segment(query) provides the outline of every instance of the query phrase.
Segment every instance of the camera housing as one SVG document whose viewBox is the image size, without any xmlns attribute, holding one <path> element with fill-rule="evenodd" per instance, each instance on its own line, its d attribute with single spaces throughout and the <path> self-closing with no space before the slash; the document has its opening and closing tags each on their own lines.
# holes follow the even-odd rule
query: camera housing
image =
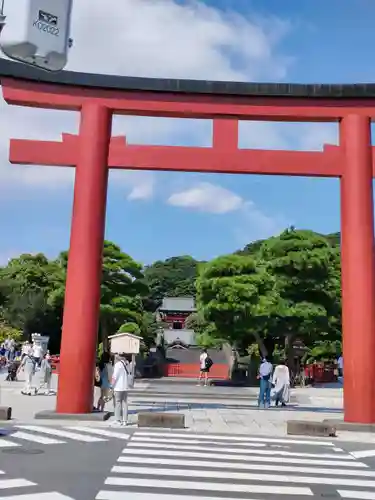
<svg viewBox="0 0 375 500">
<path fill-rule="evenodd" d="M 72 44 L 70 36 L 71 13 L 73 0 L 24 0 L 11 0 L 6 6 L 4 14 L 0 20 L 0 46 L 3 53 L 11 59 L 38 67 L 48 71 L 60 71 L 66 66 L 68 58 L 68 51 Z"/>
</svg>

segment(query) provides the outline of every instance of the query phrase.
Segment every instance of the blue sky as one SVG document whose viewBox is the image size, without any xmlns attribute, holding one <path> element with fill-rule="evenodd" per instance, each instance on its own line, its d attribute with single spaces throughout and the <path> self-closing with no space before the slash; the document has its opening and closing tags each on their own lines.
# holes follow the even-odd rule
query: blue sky
<svg viewBox="0 0 375 500">
<path fill-rule="evenodd" d="M 294 82 L 372 82 L 375 76 L 374 52 L 375 40 L 374 28 L 375 4 L 372 0 L 299 0 L 209 0 L 205 2 L 108 0 L 110 7 L 103 18 L 103 1 L 92 0 L 89 11 L 77 1 L 74 12 L 73 32 L 75 47 L 71 54 L 69 69 L 146 76 Z M 289 224 L 325 233 L 339 231 L 339 181 L 334 179 L 184 174 L 180 173 L 132 173 L 122 171 L 111 174 L 108 201 L 106 237 L 114 241 L 140 262 L 147 263 L 175 255 L 190 254 L 199 259 L 207 259 L 239 248 L 252 240 L 275 234 Z M 22 252 L 45 252 L 51 257 L 68 247 L 72 198 L 72 171 L 68 169 L 10 166 L 7 162 L 8 137 L 57 139 L 62 132 L 75 132 L 79 117 L 68 113 L 18 109 L 1 105 L 2 132 L 0 142 L 0 219 L 3 237 L 0 242 L 0 263 Z M 240 124 L 240 147 L 320 149 L 324 142 L 336 142 L 337 128 L 332 124 L 264 124 Z M 114 133 L 127 135 L 129 142 L 167 144 L 209 145 L 211 123 L 147 119 L 115 118 Z M 100 17 L 105 37 L 92 37 Z"/>
</svg>

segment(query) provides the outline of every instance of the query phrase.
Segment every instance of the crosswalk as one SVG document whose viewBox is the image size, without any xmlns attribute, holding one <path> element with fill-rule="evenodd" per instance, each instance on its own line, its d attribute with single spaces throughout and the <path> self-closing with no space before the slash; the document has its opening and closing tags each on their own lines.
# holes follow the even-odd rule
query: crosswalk
<svg viewBox="0 0 375 500">
<path fill-rule="evenodd" d="M 195 434 L 188 431 L 136 430 L 106 479 L 103 488 L 97 495 L 96 500 L 122 500 L 128 494 L 132 500 L 232 500 L 240 498 L 244 500 L 261 500 L 267 498 L 299 498 L 324 497 L 366 500 L 375 500 L 375 471 L 352 455 L 337 447 L 334 442 L 322 440 L 256 437 L 246 436 Z"/>
<path fill-rule="evenodd" d="M 67 496 L 55 491 L 41 491 L 37 483 L 28 480 L 24 478 L 8 478 L 4 471 L 0 471 L 0 500 L 75 500 L 71 497 Z"/>
<path fill-rule="evenodd" d="M 84 443 L 103 443 L 114 439 L 127 441 L 131 435 L 125 429 L 120 431 L 100 427 L 82 426 L 69 426 L 57 427 L 30 425 L 21 425 L 12 428 L 8 434 L 4 437 L 0 437 L 0 448 L 12 448 L 19 447 L 28 443 L 36 443 L 42 445 L 61 445 L 73 442 Z"/>
</svg>

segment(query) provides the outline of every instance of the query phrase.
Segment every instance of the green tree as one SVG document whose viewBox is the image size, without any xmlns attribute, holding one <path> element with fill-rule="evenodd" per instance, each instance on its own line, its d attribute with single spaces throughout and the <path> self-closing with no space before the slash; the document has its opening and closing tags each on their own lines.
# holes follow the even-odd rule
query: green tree
<svg viewBox="0 0 375 500">
<path fill-rule="evenodd" d="M 149 348 L 155 345 L 160 326 L 157 321 L 155 313 L 144 311 L 142 317 L 140 324 L 140 335 L 142 336 L 144 344 Z"/>
<path fill-rule="evenodd" d="M 151 265 L 146 267 L 144 272 L 146 282 L 150 290 L 149 299 L 147 306 L 150 310 L 154 311 L 161 304 L 163 297 L 195 296 L 195 282 L 198 270 L 199 262 L 190 256 L 181 256 L 167 259 L 164 261 L 157 261 Z"/>
<path fill-rule="evenodd" d="M 246 255 L 256 257 L 259 253 L 261 247 L 265 240 L 257 240 L 248 244 L 241 250 L 239 250 L 235 253 L 239 255 Z"/>
<path fill-rule="evenodd" d="M 2 303 L 1 315 L 7 324 L 23 332 L 23 337 L 28 338 L 32 332 L 44 333 L 54 338 L 59 336 L 60 328 L 60 320 L 59 313 L 48 302 L 49 295 L 55 288 L 60 275 L 59 266 L 54 262 L 49 260 L 42 254 L 33 255 L 29 254 L 24 254 L 19 257 L 10 260 L 6 267 L 0 268 L 0 276 Z"/>
<path fill-rule="evenodd" d="M 217 348 L 223 345 L 226 341 L 226 339 L 221 337 L 219 332 L 217 332 L 216 328 L 214 323 L 206 321 L 201 310 L 191 314 L 187 318 L 185 324 L 188 329 L 194 330 L 196 344 L 204 348 Z"/>
<path fill-rule="evenodd" d="M 267 271 L 265 265 L 248 256 L 228 255 L 213 260 L 202 267 L 197 283 L 197 301 L 198 309 L 203 315 L 206 322 L 214 324 L 216 334 L 241 350 L 244 350 L 253 342 L 254 336 L 264 354 L 267 350 L 262 339 L 264 331 L 263 324 L 265 320 L 277 305 L 278 295 L 277 297 L 275 280 Z"/>
<path fill-rule="evenodd" d="M 22 331 L 15 328 L 9 325 L 5 320 L 1 319 L 0 320 L 0 343 L 4 342 L 6 339 L 11 338 L 17 341 L 21 340 L 22 336 Z"/>
<path fill-rule="evenodd" d="M 291 346 L 296 337 L 302 336 L 307 344 L 312 345 L 315 339 L 321 340 L 325 337 L 334 342 L 341 333 L 341 323 L 340 314 L 341 310 L 339 256 L 338 249 L 332 246 L 326 237 L 317 234 L 311 231 L 290 229 L 285 231 L 281 235 L 269 239 L 264 242 L 260 250 L 260 256 L 267 264 L 267 270 L 275 279 L 279 300 L 278 307 L 274 314 L 270 314 L 267 328 L 280 338 L 286 338 L 286 346 L 291 364 Z"/>
<path fill-rule="evenodd" d="M 100 313 L 100 341 L 103 343 L 104 349 L 108 349 L 108 336 L 117 332 L 121 325 L 125 323 L 134 323 L 138 325 L 142 325 L 143 317 L 143 298 L 147 295 L 149 291 L 145 282 L 141 264 L 138 263 L 127 254 L 123 252 L 119 246 L 112 242 L 104 240 L 103 253 Z M 51 296 L 54 303 L 62 304 L 65 291 L 65 279 L 61 279 L 59 288 L 54 290 Z M 62 252 L 57 261 L 66 273 L 68 258 L 68 252 Z"/>
<path fill-rule="evenodd" d="M 127 333 L 135 335 L 140 336 L 141 332 L 140 328 L 138 324 L 133 322 L 126 322 L 119 327 L 118 333 Z"/>
</svg>

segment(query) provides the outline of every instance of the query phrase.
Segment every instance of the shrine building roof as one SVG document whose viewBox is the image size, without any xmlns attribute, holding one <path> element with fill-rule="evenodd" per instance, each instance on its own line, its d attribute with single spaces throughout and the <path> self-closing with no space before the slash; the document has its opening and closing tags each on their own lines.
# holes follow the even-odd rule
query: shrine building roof
<svg viewBox="0 0 375 500">
<path fill-rule="evenodd" d="M 153 92 L 219 95 L 229 95 L 257 97 L 322 98 L 336 99 L 375 98 L 375 83 L 332 84 L 276 83 L 238 82 L 177 79 L 149 78 L 114 75 L 97 74 L 66 71 L 51 73 L 23 64 L 0 58 L 0 78 L 12 78 L 36 82 L 103 89 L 133 91 L 148 91 Z"/>
<path fill-rule="evenodd" d="M 162 304 L 159 309 L 161 311 L 167 311 L 171 312 L 174 311 L 183 312 L 187 312 L 191 313 L 196 311 L 195 305 L 195 301 L 193 297 L 168 297 L 164 298 Z"/>
</svg>

